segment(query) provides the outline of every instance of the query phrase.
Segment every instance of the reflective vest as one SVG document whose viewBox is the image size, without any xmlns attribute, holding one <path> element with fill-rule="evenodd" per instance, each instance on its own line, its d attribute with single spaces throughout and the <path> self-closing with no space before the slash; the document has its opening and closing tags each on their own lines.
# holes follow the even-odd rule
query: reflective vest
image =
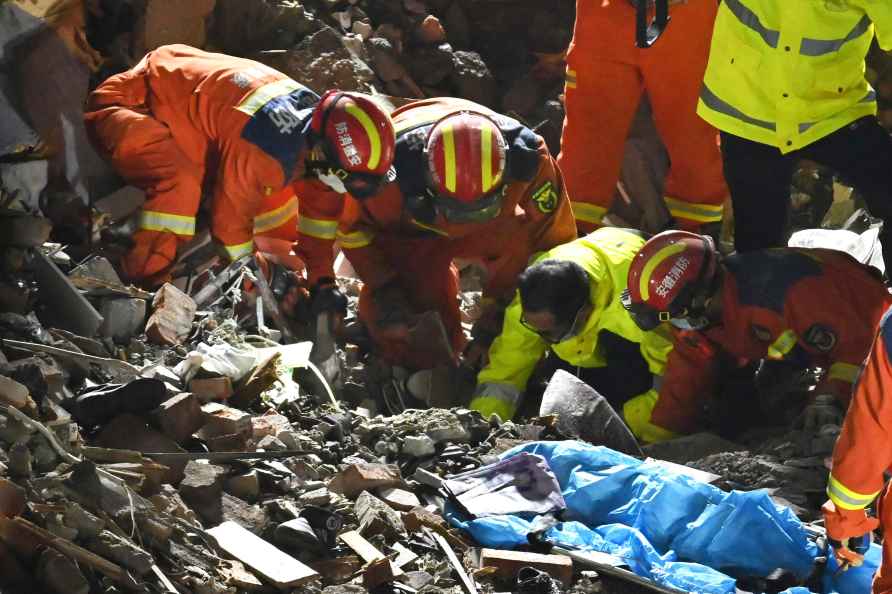
<svg viewBox="0 0 892 594">
<path fill-rule="evenodd" d="M 720 130 L 754 141 L 777 147 L 784 153 L 805 147 L 861 117 L 876 114 L 876 94 L 865 78 L 865 58 L 876 30 L 882 49 L 892 49 L 892 3 L 887 0 L 724 0 L 719 9 L 714 28 L 709 59 L 697 111 L 700 116 Z"/>
<path fill-rule="evenodd" d="M 547 259 L 568 260 L 580 265 L 590 277 L 590 300 L 593 310 L 582 331 L 571 339 L 550 346 L 556 355 L 574 366 L 592 368 L 606 365 L 605 355 L 598 341 L 600 331 L 605 330 L 638 344 L 652 374 L 662 377 L 668 355 L 672 348 L 672 338 L 662 326 L 658 331 L 645 332 L 637 326 L 621 302 L 620 295 L 626 287 L 629 265 L 645 241 L 640 235 L 622 229 L 605 227 L 586 236 L 537 255 L 532 263 Z M 502 332 L 489 349 L 489 364 L 478 374 L 478 386 L 470 406 L 487 416 L 495 411 L 505 420 L 513 417 L 534 368 L 549 347 L 539 336 L 520 322 L 522 311 L 519 295 L 515 297 L 505 314 Z M 648 395 L 650 403 L 645 415 L 647 422 L 658 395 L 654 392 Z"/>
</svg>

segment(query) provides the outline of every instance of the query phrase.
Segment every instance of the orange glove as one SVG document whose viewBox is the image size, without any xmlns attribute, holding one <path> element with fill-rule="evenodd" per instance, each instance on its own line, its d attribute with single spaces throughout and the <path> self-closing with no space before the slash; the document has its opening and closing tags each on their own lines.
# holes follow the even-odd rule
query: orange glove
<svg viewBox="0 0 892 594">
<path fill-rule="evenodd" d="M 879 520 L 867 516 L 866 509 L 854 510 L 838 509 L 831 501 L 827 501 L 822 508 L 825 520 L 825 527 L 835 556 L 841 568 L 854 567 L 860 566 L 863 562 L 864 555 L 869 547 L 873 530 L 879 526 Z"/>
<path fill-rule="evenodd" d="M 172 233 L 143 230 L 136 232 L 133 237 L 134 246 L 122 260 L 122 268 L 126 277 L 135 280 L 142 280 L 151 277 L 156 278 L 161 276 L 171 265 L 176 258 L 177 246 L 177 237 Z"/>
</svg>

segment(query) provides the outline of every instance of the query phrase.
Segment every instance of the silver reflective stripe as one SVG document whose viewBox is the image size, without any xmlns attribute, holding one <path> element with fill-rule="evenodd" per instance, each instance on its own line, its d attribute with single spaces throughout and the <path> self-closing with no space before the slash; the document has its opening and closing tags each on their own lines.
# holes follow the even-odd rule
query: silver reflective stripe
<svg viewBox="0 0 892 594">
<path fill-rule="evenodd" d="M 520 400 L 521 393 L 516 387 L 510 384 L 498 383 L 480 383 L 474 393 L 474 397 L 484 397 L 493 398 L 504 402 L 515 408 Z"/>
<path fill-rule="evenodd" d="M 755 13 L 747 7 L 739 0 L 725 0 L 726 5 L 732 13 L 743 25 L 759 34 L 765 42 L 772 48 L 776 48 L 779 40 L 779 31 L 766 28 Z"/>
<path fill-rule="evenodd" d="M 773 122 L 762 121 L 748 116 L 718 97 L 704 84 L 701 89 L 700 98 L 706 106 L 715 111 L 729 116 L 749 124 L 764 128 L 772 131 L 776 131 L 776 124 Z"/>
<path fill-rule="evenodd" d="M 870 19 L 866 14 L 844 38 L 825 40 L 806 38 L 802 39 L 799 51 L 801 55 L 810 56 L 820 56 L 839 51 L 844 44 L 857 38 L 866 33 L 872 23 Z"/>
<path fill-rule="evenodd" d="M 872 89 L 858 102 L 861 103 L 868 103 L 872 102 L 876 100 L 876 91 Z M 798 127 L 799 133 L 801 134 L 805 132 L 818 122 L 806 122 L 804 123 L 800 123 Z"/>
</svg>

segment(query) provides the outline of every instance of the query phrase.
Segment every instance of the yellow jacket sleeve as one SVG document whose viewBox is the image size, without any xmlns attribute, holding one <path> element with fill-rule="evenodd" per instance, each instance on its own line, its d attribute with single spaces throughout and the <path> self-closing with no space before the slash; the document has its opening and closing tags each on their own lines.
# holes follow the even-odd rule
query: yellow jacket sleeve
<svg viewBox="0 0 892 594">
<path fill-rule="evenodd" d="M 524 327 L 520 321 L 522 310 L 519 297 L 516 295 L 506 311 L 501 334 L 494 341 L 489 352 L 489 362 L 478 375 L 478 385 L 470 405 L 472 409 L 479 410 L 485 417 L 495 412 L 505 421 L 513 417 L 520 402 L 520 398 L 535 367 L 547 349 L 546 343 L 535 333 Z"/>
<path fill-rule="evenodd" d="M 875 27 L 875 35 L 880 46 L 884 51 L 888 51 L 892 50 L 892 4 L 887 0 L 856 0 L 854 4 L 861 7 L 873 23 Z"/>
</svg>

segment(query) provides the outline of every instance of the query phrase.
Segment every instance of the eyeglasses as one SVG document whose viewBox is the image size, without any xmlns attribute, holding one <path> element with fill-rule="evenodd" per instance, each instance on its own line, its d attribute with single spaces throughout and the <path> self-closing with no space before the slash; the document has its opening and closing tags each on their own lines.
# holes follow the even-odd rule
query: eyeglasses
<svg viewBox="0 0 892 594">
<path fill-rule="evenodd" d="M 563 328 L 548 330 L 542 330 L 530 324 L 525 318 L 523 313 L 521 314 L 520 323 L 527 329 L 535 333 L 546 342 L 550 344 L 555 344 L 566 341 L 579 334 L 581 328 L 584 324 L 586 317 L 582 315 L 584 312 L 588 303 L 583 303 L 575 314 L 571 322 Z"/>
</svg>

